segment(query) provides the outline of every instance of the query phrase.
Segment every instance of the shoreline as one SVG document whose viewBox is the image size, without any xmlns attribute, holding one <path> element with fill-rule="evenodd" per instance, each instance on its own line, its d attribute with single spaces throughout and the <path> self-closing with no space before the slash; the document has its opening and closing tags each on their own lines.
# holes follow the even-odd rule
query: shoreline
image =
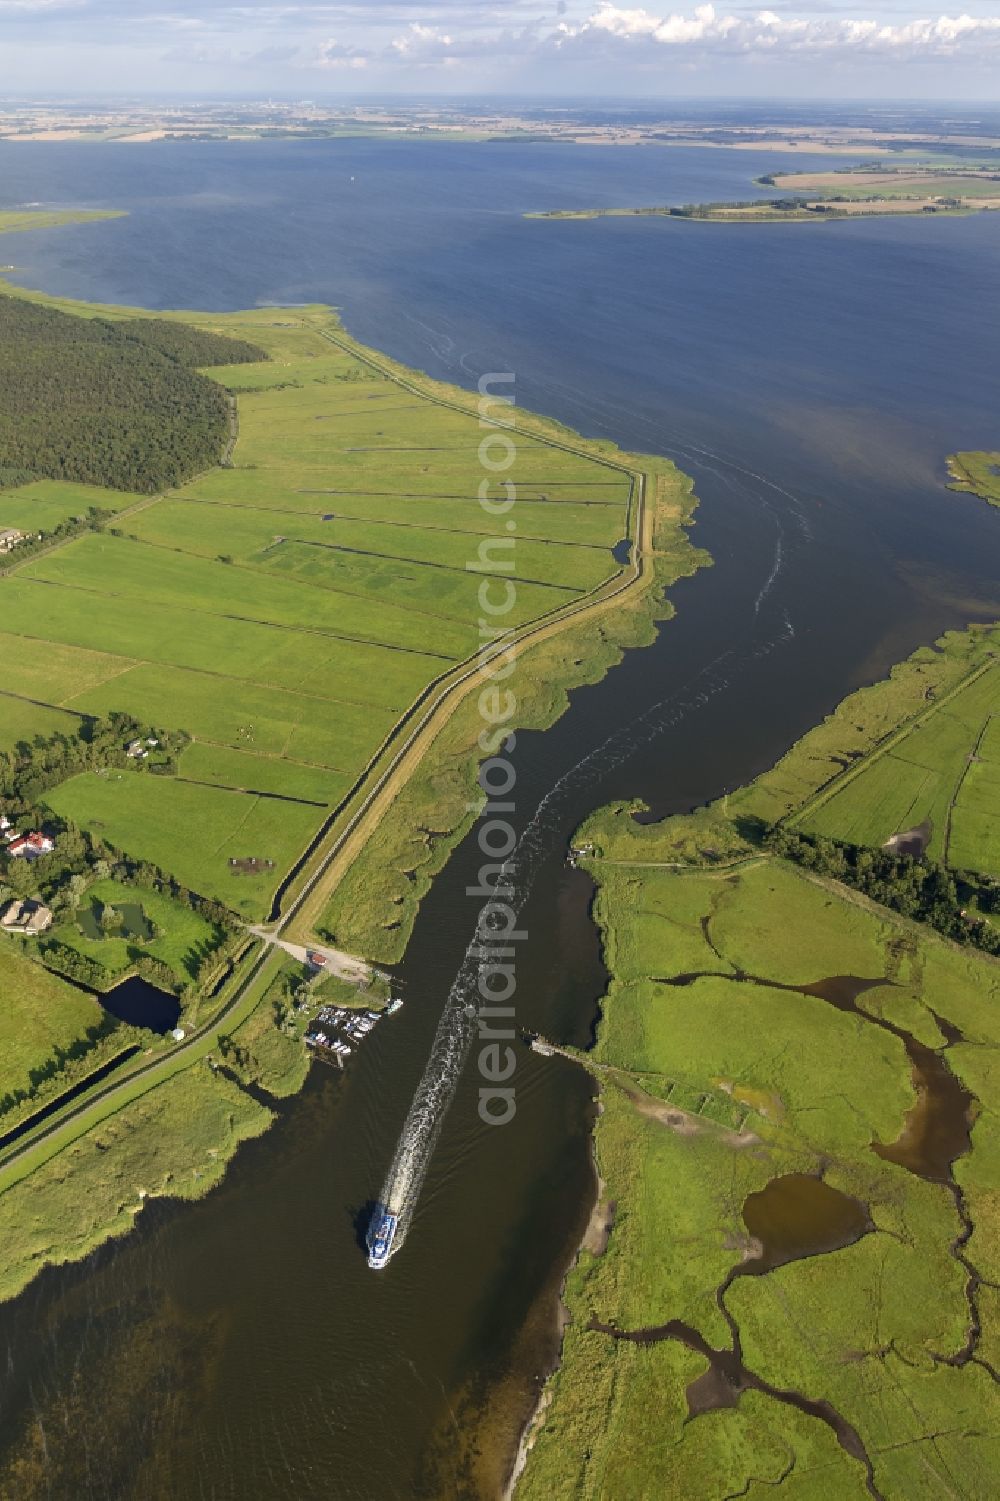
<svg viewBox="0 0 1000 1501">
<path fill-rule="evenodd" d="M 702 223 L 771 223 L 840 221 L 876 217 L 959 217 L 1000 210 L 1000 174 L 956 167 L 921 168 L 917 163 L 908 168 L 883 167 L 876 171 L 858 166 L 822 173 L 779 172 L 752 179 L 754 187 L 777 190 L 775 196 L 746 200 L 730 200 L 692 204 L 583 208 L 526 212 L 523 217 L 530 220 L 587 221 L 609 218 L 659 218 Z"/>
<path fill-rule="evenodd" d="M 518 628 L 516 652 L 528 662 L 576 641 L 575 666 L 559 660 L 559 693 L 539 706 L 529 702 L 527 720 L 535 727 L 551 724 L 565 709 L 572 686 L 604 675 L 627 649 L 655 639 L 655 621 L 673 612 L 662 594 L 669 583 L 709 561 L 687 536 L 696 504 L 690 481 L 666 459 L 628 454 L 603 441 L 585 439 L 547 418 L 520 410 L 524 433 L 632 476 L 633 499 L 630 505 L 631 560 L 585 597 Z M 214 1053 L 220 1030 L 241 1027 L 259 1007 L 280 966 L 276 948 L 252 953 L 227 984 L 211 1016 L 167 1056 L 149 1060 L 93 1098 L 73 1101 L 64 1111 L 58 1106 L 37 1139 L 22 1141 L 0 1171 L 0 1200 L 21 1185 L 29 1192 L 37 1172 L 127 1109 L 137 1110 L 142 1099 Z M 373 793 L 366 794 L 351 823 L 336 830 L 332 849 L 320 845 L 283 879 L 290 898 L 277 921 L 266 924 L 272 937 L 312 936 L 312 916 L 321 914 L 329 897 L 322 884 L 331 861 L 341 852 L 342 876 L 363 861 L 375 825 L 406 821 L 397 803 L 407 789 L 417 786 L 461 709 L 471 703 L 482 669 L 476 656 L 457 668 L 458 681 L 442 692 L 398 755 L 405 757 L 419 736 L 419 753 L 402 769 L 391 763 L 384 777 L 381 821 L 372 812 Z M 331 309 L 295 309 L 296 318 L 312 326 L 318 316 L 332 340 L 356 359 L 364 359 L 397 383 L 468 412 L 473 395 L 403 366 L 349 338 Z M 103 1240 L 124 1232 L 119 1218 L 103 1232 L 96 1230 L 67 1256 L 53 1246 L 4 1297 L 15 1297 L 44 1266 L 79 1259 Z M 238 314 L 172 313 L 169 318 L 240 334 L 263 322 L 261 309 Z M 60 309 L 142 317 L 145 312 L 81 303 L 15 287 L 4 288 L 21 297 Z M 452 826 L 426 879 L 427 887 L 466 830 L 462 821 Z M 136 1211 L 149 1196 L 179 1197 L 169 1171 L 162 1189 L 146 1188 Z M 481 754 L 463 759 L 459 774 L 475 782 Z M 238 1138 L 213 1155 L 221 1169 L 238 1148 Z M 404 934 L 407 939 L 419 905 L 419 893 Z M 378 961 L 379 956 L 353 945 L 350 951 Z M 265 1130 L 270 1120 L 260 1120 L 250 1131 Z M 592 621 L 611 621 L 595 632 Z M 646 501 L 647 480 L 654 492 Z"/>
<path fill-rule="evenodd" d="M 964 1062 L 971 1044 L 968 1002 L 958 982 L 958 975 L 971 974 L 971 964 L 984 965 L 986 975 L 997 974 L 1000 959 L 941 937 L 926 922 L 917 921 L 808 869 L 801 870 L 770 854 L 762 861 L 728 860 L 728 852 L 720 844 L 723 820 L 739 817 L 735 808 L 730 816 L 727 796 L 685 815 L 677 815 L 661 824 L 635 825 L 631 815 L 636 805 L 618 804 L 594 812 L 574 835 L 575 842 L 593 841 L 593 852 L 584 862 L 597 883 L 598 904 L 592 914 L 610 977 L 598 1047 L 603 1043 L 603 1059 L 593 1059 L 576 1048 L 568 1050 L 541 1040 L 532 1043 L 536 1052 L 563 1056 L 588 1070 L 598 1080 L 605 1074 L 624 1088 L 625 1109 L 619 1104 L 611 1112 L 612 1120 L 604 1109 L 595 1121 L 593 1138 L 595 1165 L 599 1160 L 601 1132 L 607 1135 L 606 1147 L 613 1152 L 613 1172 L 618 1174 L 618 1186 L 630 1208 L 633 1222 L 640 1212 L 633 1194 L 637 1182 L 642 1181 L 643 1164 L 652 1159 L 640 1154 L 652 1148 L 652 1143 L 634 1123 L 631 1127 L 635 1142 L 646 1144 L 635 1148 L 635 1159 L 623 1153 L 622 1121 L 629 1119 L 629 1111 L 659 1119 L 678 1141 L 677 1166 L 680 1167 L 685 1149 L 680 1140 L 695 1134 L 714 1136 L 719 1145 L 720 1170 L 742 1180 L 736 1204 L 748 1187 L 755 1190 L 743 1201 L 748 1204 L 762 1192 L 755 1181 L 751 1167 L 742 1170 L 736 1164 L 744 1153 L 733 1154 L 732 1147 L 762 1143 L 774 1161 L 767 1167 L 765 1187 L 782 1182 L 781 1173 L 818 1174 L 819 1181 L 836 1185 L 834 1193 L 857 1196 L 850 1200 L 868 1213 L 868 1204 L 872 1206 L 869 1226 L 891 1235 L 890 1223 L 883 1223 L 891 1215 L 887 1204 L 896 1204 L 895 1195 L 903 1190 L 890 1185 L 888 1201 L 876 1188 L 873 1168 L 862 1153 L 855 1165 L 846 1153 L 841 1161 L 832 1141 L 813 1142 L 811 1132 L 805 1133 L 806 1156 L 794 1144 L 799 1127 L 791 1116 L 793 1090 L 786 1076 L 771 1082 L 781 1086 L 771 1097 L 751 1088 L 752 1070 L 744 1083 L 739 1072 L 731 1072 L 733 1066 L 727 1059 L 735 1049 L 705 1043 L 712 1086 L 722 1086 L 722 1098 L 734 1101 L 746 1112 L 735 1134 L 732 1129 L 721 1129 L 721 1121 L 701 1115 L 705 1100 L 685 1122 L 677 1105 L 673 1084 L 665 1096 L 658 1089 L 640 1103 L 646 1079 L 636 1075 L 635 1064 L 617 1057 L 617 1050 L 634 1051 L 635 1039 L 630 1032 L 630 1008 L 650 1004 L 654 995 L 636 992 L 636 974 L 657 973 L 645 966 L 665 964 L 665 974 L 672 963 L 684 968 L 690 963 L 684 941 L 676 955 L 651 953 L 635 968 L 635 945 L 643 941 L 633 914 L 637 906 L 644 911 L 648 905 L 654 915 L 677 911 L 676 923 L 688 921 L 687 906 L 698 886 L 707 893 L 704 897 L 711 917 L 705 918 L 706 971 L 651 981 L 654 986 L 680 986 L 680 990 L 659 990 L 661 996 L 686 995 L 685 987 L 695 981 L 770 985 L 780 991 L 798 989 L 796 964 L 802 965 L 802 954 L 809 955 L 808 943 L 800 953 L 800 946 L 793 944 L 794 952 L 790 962 L 774 960 L 777 972 L 772 980 L 759 980 L 738 967 L 730 974 L 725 968 L 741 961 L 725 952 L 729 942 L 717 934 L 723 913 L 731 910 L 737 898 L 724 893 L 734 883 L 744 882 L 759 893 L 771 879 L 787 883 L 790 879 L 816 891 L 812 901 L 818 911 L 839 908 L 841 924 L 868 924 L 882 933 L 889 964 L 884 982 L 876 979 L 857 982 L 863 987 L 877 987 L 881 983 L 903 988 L 908 980 L 906 966 L 910 966 L 910 983 L 923 995 L 923 966 L 963 966 L 938 973 L 932 999 L 918 1003 L 928 1010 L 934 1025 L 918 1020 L 908 1001 L 900 1011 L 889 1001 L 858 1011 L 859 1018 L 874 1017 L 873 1025 L 907 1038 L 905 1061 L 933 1053 L 941 1070 L 953 1076 L 974 1103 L 965 1127 L 966 1145 L 956 1149 L 950 1170 L 957 1169 L 953 1175 L 952 1193 L 958 1206 L 959 1226 L 952 1231 L 946 1224 L 948 1257 L 956 1261 L 963 1278 L 968 1274 L 969 1282 L 963 1295 L 969 1301 L 966 1349 L 973 1353 L 981 1332 L 985 1341 L 989 1331 L 981 1329 L 978 1305 L 974 1302 L 981 1279 L 990 1272 L 980 1273 L 977 1259 L 989 1254 L 981 1243 L 986 1212 L 982 1204 L 970 1198 L 987 1165 L 964 1169 L 963 1158 L 982 1161 L 974 1146 L 984 1138 L 974 1133 L 975 1123 L 992 1115 L 990 1097 L 976 1083 L 982 1071 L 975 1069 L 970 1084 Z M 629 1399 L 621 1396 L 614 1375 L 607 1378 L 605 1387 L 592 1397 L 588 1386 L 601 1364 L 596 1353 L 582 1354 L 579 1344 L 567 1352 L 566 1330 L 574 1325 L 586 1342 L 603 1333 L 611 1338 L 610 1349 L 625 1350 L 618 1340 L 650 1345 L 661 1339 L 672 1339 L 687 1347 L 687 1354 L 670 1358 L 677 1363 L 677 1374 L 684 1373 L 688 1401 L 693 1401 L 696 1388 L 706 1385 L 724 1369 L 716 1370 L 713 1360 L 719 1353 L 711 1330 L 706 1332 L 703 1350 L 697 1339 L 702 1339 L 696 1327 L 693 1334 L 697 1337 L 694 1346 L 688 1341 L 693 1329 L 671 1313 L 679 1313 L 683 1321 L 690 1318 L 684 1297 L 692 1297 L 689 1289 L 685 1295 L 683 1273 L 674 1269 L 663 1276 L 663 1288 L 657 1288 L 655 1317 L 648 1318 L 649 1326 L 630 1333 L 620 1330 L 615 1319 L 606 1317 L 608 1303 L 617 1312 L 616 1290 L 629 1309 L 625 1322 L 637 1323 L 636 1310 L 631 1306 L 637 1297 L 639 1309 L 644 1308 L 643 1286 L 633 1287 L 631 1277 L 619 1285 L 614 1275 L 602 1279 L 596 1269 L 601 1252 L 586 1243 L 598 1223 L 606 1185 L 603 1183 L 592 1208 L 589 1225 L 577 1248 L 566 1279 L 590 1250 L 590 1261 L 581 1270 L 575 1289 L 563 1301 L 570 1319 L 560 1324 L 560 1364 L 549 1378 L 528 1424 L 524 1427 L 515 1458 L 514 1482 L 503 1501 L 514 1501 L 522 1492 L 516 1488 L 527 1475 L 526 1493 L 530 1499 L 556 1484 L 567 1484 L 570 1473 L 577 1475 L 579 1466 L 589 1465 L 592 1452 L 579 1450 L 596 1424 L 607 1435 L 622 1412 L 617 1404 Z M 780 821 L 792 828 L 804 813 L 815 812 L 821 804 L 892 749 L 900 735 L 908 732 L 939 706 L 946 710 L 959 692 L 974 692 L 984 671 L 995 671 L 995 653 L 983 667 L 954 676 L 963 667 L 962 644 L 969 653 L 989 651 L 989 643 L 981 641 L 992 629 L 992 639 L 996 638 L 998 626 L 970 626 L 964 633 L 954 632 L 930 646 L 921 647 L 893 668 L 890 676 L 877 679 L 840 701 L 830 714 L 797 740 L 781 759 L 733 795 L 740 813 L 761 811 L 766 818 L 776 817 L 777 808 L 770 810 L 774 797 L 789 795 L 788 786 L 795 787 L 795 802 Z M 716 1296 L 724 1296 L 731 1290 L 735 1311 L 720 1304 L 732 1333 L 738 1327 L 754 1353 L 746 1355 L 741 1380 L 773 1400 L 791 1388 L 797 1406 L 799 1396 L 808 1389 L 795 1368 L 789 1373 L 764 1358 L 770 1353 L 766 1342 L 762 1345 L 757 1323 L 753 1323 L 748 1291 L 754 1286 L 755 1277 L 741 1278 L 741 1268 L 764 1254 L 763 1242 L 752 1237 L 742 1239 L 730 1220 L 739 1225 L 738 1214 L 726 1195 L 720 1214 L 711 1219 L 716 1240 L 721 1229 L 727 1229 L 724 1244 L 731 1256 L 742 1249 L 741 1259 L 727 1266 L 724 1256 L 719 1259 L 719 1275 L 724 1277 Z M 928 1085 L 917 1085 L 915 1067 L 909 1106 L 904 1092 L 897 1108 L 897 1141 L 892 1130 L 874 1131 L 875 1154 L 897 1170 L 916 1173 L 911 1154 Z M 891 1463 L 867 1441 L 870 1447 L 865 1452 L 863 1439 L 856 1454 L 851 1437 L 850 1418 L 867 1434 L 867 1426 L 860 1423 L 857 1412 L 846 1413 L 847 1398 L 834 1383 L 825 1412 L 816 1404 L 810 1414 L 829 1423 L 840 1435 L 842 1462 L 851 1474 L 857 1459 L 870 1453 L 873 1461 L 881 1465 Z M 841 741 L 828 738 L 831 727 L 842 735 L 857 719 L 859 732 L 864 725 L 873 739 L 863 756 L 856 749 L 847 753 L 851 758 L 861 755 L 856 762 L 851 759 L 828 780 L 822 780 L 822 754 L 829 755 L 832 768 L 838 757 Z M 836 1251 L 842 1257 L 853 1253 L 844 1248 L 862 1243 L 869 1231 L 862 1230 L 860 1240 L 855 1233 L 848 1236 L 841 1243 L 798 1252 L 799 1257 L 816 1257 L 816 1264 Z M 619 1247 L 619 1264 L 636 1270 L 634 1240 L 645 1243 L 644 1231 L 631 1227 L 625 1231 L 628 1244 Z M 532 1457 L 545 1430 L 548 1413 L 556 1424 L 539 1469 L 532 1470 Z M 684 1077 L 683 1044 L 678 1054 L 669 1048 L 666 1061 L 660 1065 L 671 1078 Z M 591 1473 L 599 1485 L 604 1466 L 616 1464 L 614 1441 L 608 1440 Z M 655 882 L 686 880 L 672 889 L 671 898 L 654 899 Z M 809 782 L 804 792 L 795 775 L 803 765 L 810 768 L 810 779 L 821 778 L 809 793 Z M 886 730 L 879 696 L 900 716 L 896 725 Z M 676 1477 L 681 1489 L 668 1494 L 690 1494 L 691 1475 L 678 1470 Z M 621 1378 L 638 1384 L 632 1396 L 641 1399 L 641 1381 L 631 1366 Z M 816 982 L 802 987 L 802 993 L 819 997 L 824 983 Z M 749 912 L 732 929 L 734 934 L 743 934 L 754 913 Z M 980 1226 L 971 1262 L 963 1249 Z M 642 1070 L 657 1066 L 639 1044 Z M 966 1049 L 948 1066 L 946 1051 L 953 1046 Z M 809 1391 L 811 1397 L 823 1396 L 825 1402 L 829 1393 L 823 1387 Z M 709 1360 L 707 1369 L 691 1358 L 695 1352 Z M 636 857 L 639 846 L 651 846 L 644 861 Z M 941 1232 L 932 1215 L 931 1244 Z M 919 706 L 916 714 L 904 714 L 910 699 Z M 628 1084 L 638 1083 L 637 1098 L 632 1100 Z M 707 1408 L 693 1407 L 684 1423 Z M 638 896 L 638 889 L 649 881 L 649 895 Z M 954 974 L 954 991 L 941 981 Z M 683 1385 L 677 1388 L 682 1409 L 686 1390 Z M 926 689 L 929 711 L 921 688 L 922 681 L 932 685 Z M 706 854 L 701 849 L 707 839 L 714 847 Z M 953 1020 L 956 1010 L 963 1030 L 960 1033 Z M 789 1264 L 803 1266 L 803 1279 L 809 1260 Z M 609 1012 L 612 1013 L 611 1036 L 606 1025 Z M 958 656 L 949 669 L 948 653 Z M 737 1292 L 746 1289 L 748 1296 L 737 1299 Z M 947 1019 L 941 1018 L 936 1008 L 947 1011 Z M 940 1182 L 929 1169 L 929 1182 Z M 646 1244 L 646 1256 L 654 1256 L 652 1248 Z M 821 948 L 824 941 L 822 933 L 816 936 Z M 725 1324 L 717 1332 L 726 1338 Z M 878 1081 L 873 1081 L 872 1090 L 877 1094 Z M 819 1153 L 813 1163 L 808 1153 Z M 718 894 L 708 892 L 714 883 Z M 651 1210 L 643 1199 L 644 1213 Z M 955 1358 L 954 1363 L 961 1367 L 963 1360 Z M 769 1277 L 777 1273 L 764 1268 Z M 858 1335 L 852 1324 L 852 1339 Z M 762 907 L 760 922 L 766 921 Z M 783 1044 L 794 1049 L 794 1041 Z M 714 1077 L 721 1067 L 722 1078 Z M 737 1394 L 748 1387 L 739 1385 Z M 656 1473 L 654 1460 L 650 1476 Z M 708 1321 L 706 1310 L 700 1317 Z M 738 1476 L 728 1478 L 735 1484 Z M 856 972 L 866 973 L 859 965 Z M 787 1160 L 788 1168 L 780 1166 Z"/>
</svg>

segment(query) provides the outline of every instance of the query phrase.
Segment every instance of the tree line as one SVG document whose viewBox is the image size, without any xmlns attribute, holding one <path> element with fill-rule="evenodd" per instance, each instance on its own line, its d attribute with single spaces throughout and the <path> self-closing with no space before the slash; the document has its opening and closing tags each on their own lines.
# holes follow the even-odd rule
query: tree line
<svg viewBox="0 0 1000 1501">
<path fill-rule="evenodd" d="M 195 366 L 265 359 L 265 353 L 246 342 L 155 319 L 113 321 L 79 318 L 20 298 L 1 296 L 0 301 L 0 474 L 67 480 L 146 494 L 176 485 L 220 461 L 230 430 L 229 398 L 222 386 L 199 373 Z"/>
<path fill-rule="evenodd" d="M 106 716 L 83 718 L 75 732 L 59 732 L 49 737 L 37 736 L 33 742 L 21 741 L 11 750 L 0 751 L 0 797 L 9 816 L 30 813 L 44 792 L 85 770 L 128 767 L 131 763 L 127 747 L 135 740 L 157 739 L 156 751 L 162 762 L 161 770 L 175 771 L 178 756 L 191 739 L 186 732 L 145 725 L 127 713 L 113 711 Z"/>
<path fill-rule="evenodd" d="M 17 828 L 42 827 L 53 836 L 54 850 L 33 860 L 6 860 L 0 885 L 0 898 L 40 896 L 58 921 L 72 919 L 90 886 L 109 877 L 129 886 L 157 891 L 200 915 L 213 928 L 213 937 L 195 957 L 188 984 L 182 984 L 169 967 L 134 944 L 130 957 L 138 974 L 190 1001 L 211 973 L 246 941 L 240 919 L 220 901 L 192 891 L 152 862 L 138 859 L 66 819 L 59 818 L 39 806 L 43 793 L 81 771 L 129 766 L 126 747 L 132 739 L 144 739 L 151 732 L 128 714 L 116 713 L 84 721 L 75 737 L 61 733 L 0 755 L 0 797 L 3 809 Z M 109 976 L 102 966 L 52 937 L 40 940 L 38 949 L 53 967 L 95 989 L 107 989 Z M 184 732 L 156 729 L 155 735 L 167 756 L 176 755 L 190 739 Z"/>
<path fill-rule="evenodd" d="M 0 572 L 7 572 L 56 543 L 70 540 L 88 531 L 102 531 L 108 521 L 115 513 L 99 507 L 90 507 L 85 514 L 67 518 L 49 530 L 31 534 L 18 544 L 5 559 L 6 566 Z M 19 483 L 30 482 L 22 479 Z"/>
<path fill-rule="evenodd" d="M 996 955 L 1000 954 L 1000 930 L 968 909 L 974 905 L 980 913 L 1000 913 L 1000 883 L 969 873 L 957 875 L 941 862 L 882 849 L 875 849 L 821 836 L 810 835 L 779 825 L 768 829 L 762 842 L 769 851 L 798 865 L 853 888 L 883 906 L 929 926 L 948 939 Z"/>
</svg>

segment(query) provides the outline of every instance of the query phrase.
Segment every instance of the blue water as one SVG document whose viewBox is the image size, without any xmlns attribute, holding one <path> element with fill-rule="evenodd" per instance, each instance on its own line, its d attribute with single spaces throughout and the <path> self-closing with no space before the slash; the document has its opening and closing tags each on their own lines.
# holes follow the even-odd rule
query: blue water
<svg viewBox="0 0 1000 1501">
<path fill-rule="evenodd" d="M 689 806 L 762 769 L 846 692 L 946 627 L 1000 614 L 1000 525 L 987 505 L 944 490 L 944 456 L 960 447 L 1000 445 L 1000 392 L 994 347 L 1000 304 L 1000 218 L 751 226 L 620 220 L 572 223 L 525 221 L 524 210 L 750 197 L 750 178 L 788 164 L 777 154 L 722 150 L 310 142 L 248 145 L 0 145 L 0 201 L 126 207 L 128 219 L 2 240 L 25 285 L 98 300 L 225 309 L 283 300 L 337 303 L 352 333 L 410 363 L 470 385 L 485 370 L 515 371 L 519 402 L 626 445 L 671 453 L 694 478 L 701 501 L 695 535 L 716 563 L 674 590 L 678 617 L 599 685 L 574 693 L 570 712 L 546 734 L 518 736 L 518 822 L 559 783 L 524 922 L 532 936 L 519 959 L 518 1024 L 585 1042 L 602 978 L 583 882 L 563 869 L 566 837 L 595 803 L 638 793 L 660 811 Z M 447 1120 L 406 1245 L 383 1277 L 369 1274 L 357 1238 L 365 1204 L 381 1185 L 476 913 L 463 895 L 478 859 L 466 841 L 425 902 L 401 978 L 407 1006 L 369 1040 L 343 1078 L 318 1070 L 271 1134 L 242 1150 L 223 1187 L 201 1204 L 146 1209 L 136 1233 L 82 1266 L 47 1273 L 0 1317 L 0 1493 L 10 1455 L 25 1461 L 15 1501 L 43 1494 L 101 1498 L 345 1498 L 477 1495 L 461 1465 L 487 1405 L 506 1438 L 521 1409 L 492 1399 L 521 1336 L 515 1368 L 537 1374 L 548 1346 L 553 1285 L 576 1237 L 588 1182 L 589 1085 L 578 1071 L 526 1055 L 519 1063 L 517 1121 L 492 1134 L 477 1122 L 474 1080 L 465 1078 Z"/>
<path fill-rule="evenodd" d="M 410 363 L 468 384 L 489 368 L 516 371 L 520 402 L 625 443 L 684 455 L 707 448 L 804 495 L 814 511 L 848 505 L 852 514 L 836 543 L 862 558 L 881 545 L 922 589 L 951 587 L 941 574 L 982 555 L 976 586 L 995 577 L 995 539 L 982 508 L 941 496 L 944 456 L 957 448 L 996 445 L 1000 414 L 994 338 L 1000 315 L 1000 215 L 909 221 L 739 226 L 658 220 L 528 221 L 522 213 L 539 208 L 673 202 L 753 195 L 752 178 L 790 165 L 779 153 L 704 148 L 356 142 L 0 146 L 0 205 L 36 201 L 126 208 L 128 219 L 4 239 L 24 284 L 75 296 L 156 307 L 239 308 L 266 302 L 326 301 L 340 306 L 352 333 Z"/>
</svg>

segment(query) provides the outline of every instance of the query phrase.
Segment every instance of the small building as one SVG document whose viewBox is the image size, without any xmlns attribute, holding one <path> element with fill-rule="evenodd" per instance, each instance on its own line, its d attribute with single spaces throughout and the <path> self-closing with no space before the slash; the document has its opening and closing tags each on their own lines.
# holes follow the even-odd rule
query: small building
<svg viewBox="0 0 1000 1501">
<path fill-rule="evenodd" d="M 126 748 L 126 753 L 129 758 L 136 759 L 145 759 L 148 754 L 146 747 L 142 739 L 135 739 L 130 742 Z"/>
<path fill-rule="evenodd" d="M 35 831 L 24 835 L 19 835 L 12 841 L 8 843 L 7 852 L 11 858 L 18 858 L 35 859 L 52 852 L 55 846 L 52 838 L 42 832 Z"/>
<path fill-rule="evenodd" d="M 14 529 L 0 529 L 0 554 L 8 554 L 18 545 L 25 540 L 24 534 L 18 530 Z"/>
<path fill-rule="evenodd" d="M 53 915 L 48 907 L 39 902 L 15 899 L 8 904 L 0 916 L 0 924 L 5 932 L 31 935 L 35 935 L 45 931 L 52 925 Z"/>
</svg>

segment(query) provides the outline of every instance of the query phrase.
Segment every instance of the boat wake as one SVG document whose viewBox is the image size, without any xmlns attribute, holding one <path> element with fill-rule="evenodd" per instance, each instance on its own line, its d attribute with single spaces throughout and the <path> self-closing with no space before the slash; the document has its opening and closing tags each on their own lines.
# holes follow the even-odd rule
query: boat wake
<svg viewBox="0 0 1000 1501">
<path fill-rule="evenodd" d="M 380 1198 L 381 1206 L 398 1221 L 390 1253 L 395 1254 L 404 1244 L 440 1132 L 457 1087 L 478 1026 L 480 945 L 479 931 L 488 903 L 484 903 L 443 1009 L 425 1069 L 413 1097 Z M 659 736 L 702 708 L 735 678 L 745 662 L 767 655 L 795 635 L 787 616 L 779 634 L 738 651 L 726 651 L 705 667 L 688 683 L 609 736 L 559 778 L 542 799 L 502 869 L 497 882 L 510 890 L 509 905 L 519 915 L 531 891 L 534 875 L 560 823 L 561 810 L 567 796 L 600 779 L 642 745 Z"/>
</svg>

